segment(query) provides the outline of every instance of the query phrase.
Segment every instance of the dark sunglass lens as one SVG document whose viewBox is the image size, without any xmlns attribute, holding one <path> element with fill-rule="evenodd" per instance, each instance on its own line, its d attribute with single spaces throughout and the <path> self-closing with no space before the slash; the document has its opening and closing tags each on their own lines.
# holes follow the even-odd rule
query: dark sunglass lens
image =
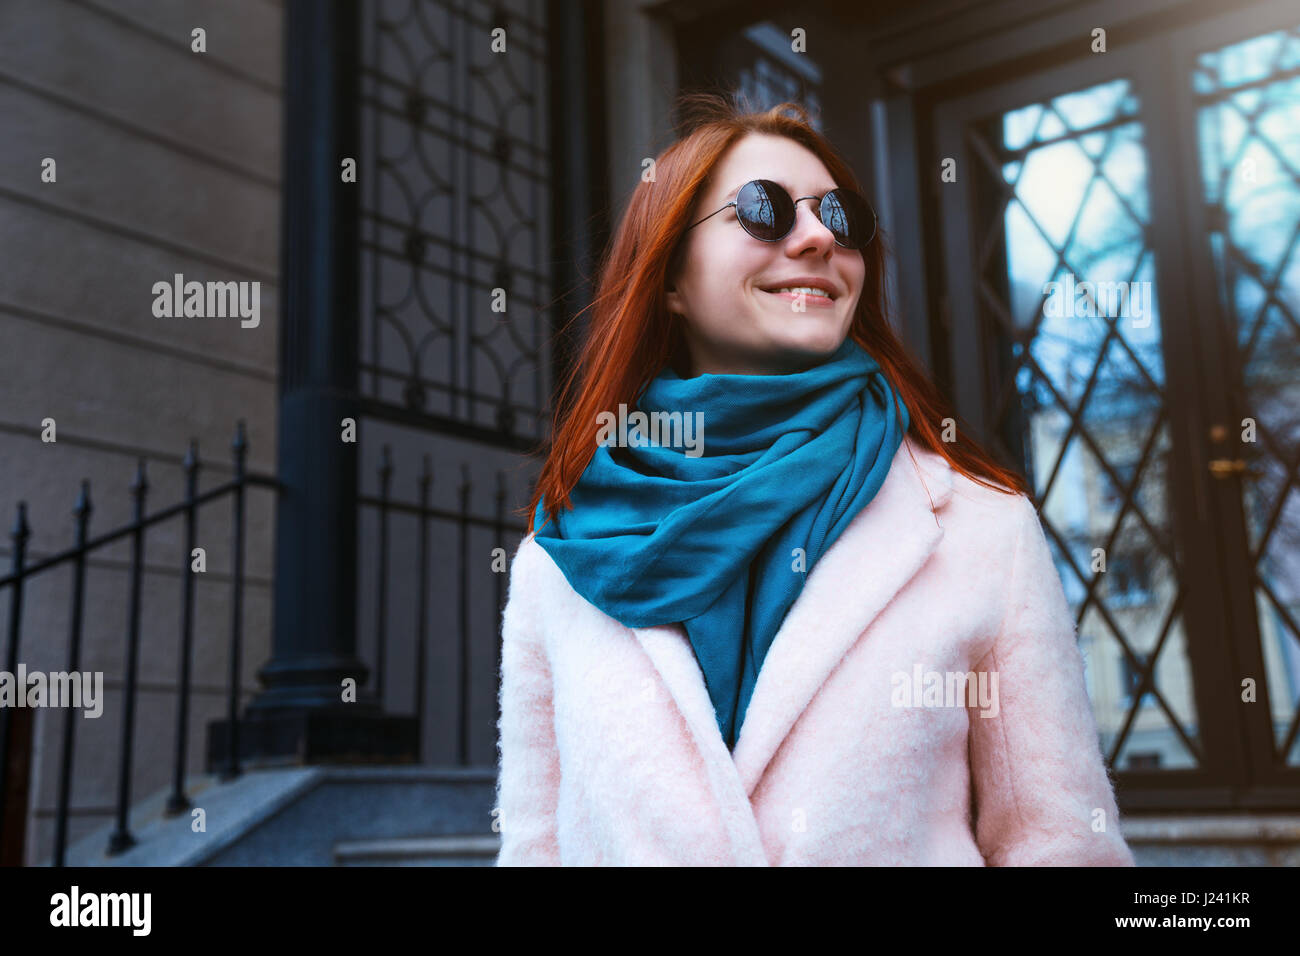
<svg viewBox="0 0 1300 956">
<path fill-rule="evenodd" d="M 858 249 L 870 242 L 876 232 L 876 217 L 873 209 L 863 198 L 850 190 L 836 189 L 826 194 L 821 203 L 821 215 L 823 223 L 834 235 L 838 243 L 849 248 Z"/>
<path fill-rule="evenodd" d="M 775 241 L 787 233 L 793 223 L 794 205 L 788 193 L 776 183 L 765 180 L 756 180 L 745 184 L 738 193 L 736 210 L 739 221 L 749 234 L 762 241 Z"/>
</svg>

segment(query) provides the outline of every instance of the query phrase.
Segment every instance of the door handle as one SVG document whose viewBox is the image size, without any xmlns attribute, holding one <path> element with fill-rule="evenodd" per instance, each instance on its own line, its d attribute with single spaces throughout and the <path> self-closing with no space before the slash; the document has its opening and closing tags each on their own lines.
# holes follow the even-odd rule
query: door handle
<svg viewBox="0 0 1300 956">
<path fill-rule="evenodd" d="M 1221 458 L 1210 460 L 1208 464 L 1211 475 L 1217 479 L 1225 480 L 1233 476 L 1242 476 L 1253 478 L 1258 476 L 1257 470 L 1249 467 L 1244 459 L 1229 459 Z"/>
</svg>

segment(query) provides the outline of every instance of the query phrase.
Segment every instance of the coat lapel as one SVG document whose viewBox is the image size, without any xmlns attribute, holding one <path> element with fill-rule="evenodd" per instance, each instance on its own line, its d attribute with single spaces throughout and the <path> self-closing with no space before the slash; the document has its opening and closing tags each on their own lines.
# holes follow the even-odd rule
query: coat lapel
<svg viewBox="0 0 1300 956">
<path fill-rule="evenodd" d="M 763 662 L 734 753 L 729 753 L 719 731 L 710 698 L 684 628 L 677 624 L 632 629 L 655 665 L 689 727 L 719 797 L 749 798 L 785 737 L 824 682 L 866 628 L 925 563 L 944 534 L 935 515 L 952 496 L 954 472 L 945 459 L 907 440 L 902 443 L 879 491 L 816 564 L 786 616 Z"/>
<path fill-rule="evenodd" d="M 717 724 L 712 702 L 684 628 L 680 623 L 632 629 L 661 676 L 688 727 L 695 746 L 702 760 L 717 806 L 721 809 L 726 841 L 731 848 L 732 866 L 767 865 L 757 824 L 749 801 Z"/>
</svg>

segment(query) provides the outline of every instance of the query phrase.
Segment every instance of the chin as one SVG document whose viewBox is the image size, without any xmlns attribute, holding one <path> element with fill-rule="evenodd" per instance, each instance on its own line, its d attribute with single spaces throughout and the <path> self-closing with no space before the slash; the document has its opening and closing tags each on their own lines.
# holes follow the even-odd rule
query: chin
<svg viewBox="0 0 1300 956">
<path fill-rule="evenodd" d="M 811 358 L 826 358 L 835 352 L 843 342 L 846 333 L 841 332 L 838 326 L 827 323 L 823 328 L 806 330 L 801 334 L 793 336 L 786 334 L 773 344 L 787 351 Z"/>
</svg>

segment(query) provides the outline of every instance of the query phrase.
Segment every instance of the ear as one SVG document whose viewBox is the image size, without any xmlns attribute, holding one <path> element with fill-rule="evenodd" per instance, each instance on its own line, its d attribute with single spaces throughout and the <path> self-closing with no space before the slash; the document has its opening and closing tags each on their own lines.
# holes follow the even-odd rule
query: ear
<svg viewBox="0 0 1300 956">
<path fill-rule="evenodd" d="M 676 291 L 674 287 L 670 285 L 666 290 L 666 302 L 669 312 L 683 315 L 684 311 L 682 297 L 680 293 Z"/>
</svg>

